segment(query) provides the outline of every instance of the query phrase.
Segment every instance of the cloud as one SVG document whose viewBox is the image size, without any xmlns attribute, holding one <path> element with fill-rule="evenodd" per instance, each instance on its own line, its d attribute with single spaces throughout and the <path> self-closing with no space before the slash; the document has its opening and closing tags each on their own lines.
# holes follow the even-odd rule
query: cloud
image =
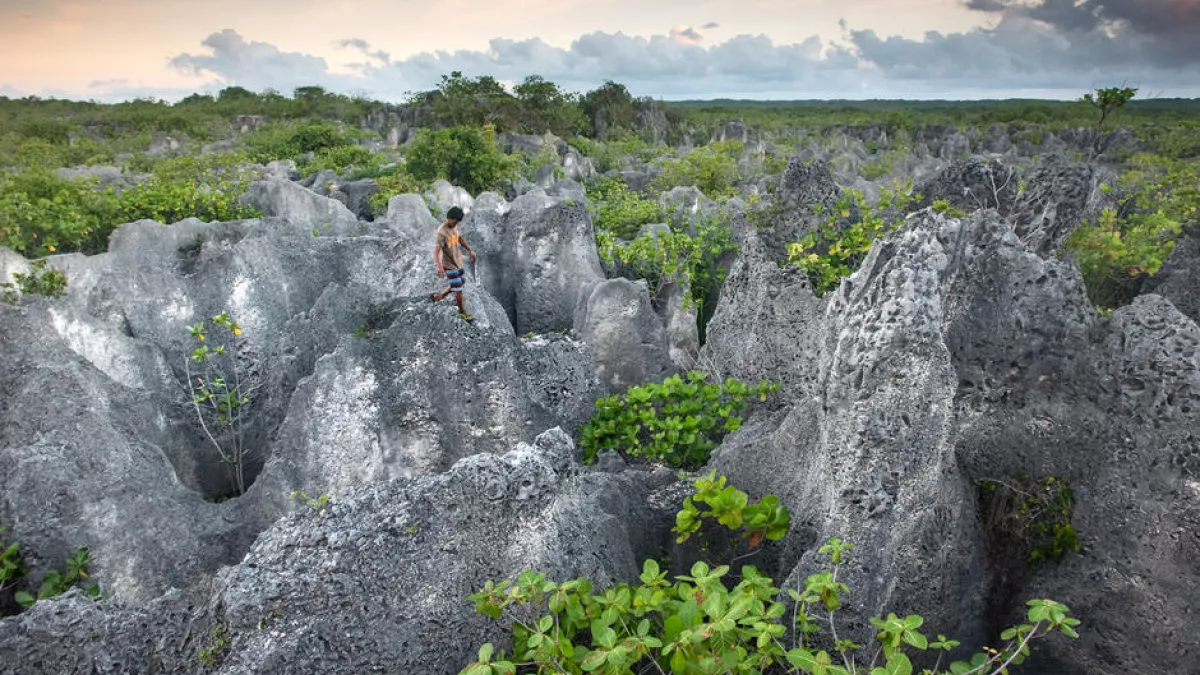
<svg viewBox="0 0 1200 675">
<path fill-rule="evenodd" d="M 848 31 L 856 55 L 891 80 L 951 88 L 970 86 L 1000 90 L 1016 88 L 1078 89 L 1122 83 L 1173 90 L 1173 95 L 1196 96 L 1198 82 L 1186 75 L 1200 65 L 1200 42 L 1191 36 L 1200 31 L 1200 0 L 1140 0 L 1136 2 L 1109 0 L 1037 0 L 1033 3 L 1010 0 L 966 0 L 966 8 L 995 15 L 994 25 L 957 33 L 928 32 L 920 41 L 892 35 L 883 39 L 873 30 Z"/>
<path fill-rule="evenodd" d="M 128 87 L 130 81 L 126 79 L 109 79 L 107 80 L 94 80 L 88 84 L 88 89 L 107 89 Z"/>
<path fill-rule="evenodd" d="M 720 27 L 719 23 L 713 22 L 709 22 L 700 27 L 703 30 L 710 30 L 715 29 Z"/>
<path fill-rule="evenodd" d="M 670 40 L 687 44 L 699 44 L 703 42 L 703 36 L 697 32 L 691 27 L 674 26 L 670 32 Z"/>
<path fill-rule="evenodd" d="M 969 9 L 1001 16 L 1001 20 L 1024 18 L 1039 22 L 1084 49 L 1100 48 L 1121 51 L 1126 55 L 1137 59 L 1137 63 L 1169 67 L 1200 63 L 1200 41 L 1195 37 L 1200 31 L 1200 0 L 997 0 L 965 0 L 964 5 Z"/>
<path fill-rule="evenodd" d="M 366 40 L 356 38 L 350 39 L 343 39 L 336 44 L 343 49 L 352 49 L 360 52 L 370 58 L 375 59 L 384 65 L 390 65 L 391 61 L 391 55 L 381 50 L 372 50 L 370 45 Z M 364 64 L 353 64 L 361 68 Z"/>
<path fill-rule="evenodd" d="M 26 94 L 8 84 L 0 84 L 0 96 L 10 98 L 23 98 Z"/>
<path fill-rule="evenodd" d="M 213 75 L 221 83 L 238 85 L 256 90 L 271 89 L 290 91 L 298 86 L 334 84 L 336 79 L 329 74 L 327 61 L 322 57 L 294 52 L 283 52 L 276 46 L 262 42 L 248 42 L 233 29 L 225 29 L 204 39 L 201 45 L 209 49 L 210 53 L 197 55 L 184 52 L 170 59 L 170 65 L 184 74 L 198 76 Z"/>
<path fill-rule="evenodd" d="M 374 62 L 358 63 L 351 74 L 333 73 L 324 58 L 296 52 L 284 52 L 267 43 L 248 41 L 230 28 L 209 36 L 202 43 L 212 53 L 199 55 L 187 53 L 171 58 L 171 64 L 185 74 L 211 76 L 222 84 L 235 84 L 257 90 L 268 88 L 286 91 L 308 83 L 339 91 L 360 90 L 392 101 L 407 93 L 435 87 L 443 74 L 458 70 L 470 77 L 489 75 L 501 80 L 519 81 L 534 73 L 574 91 L 586 91 L 611 78 L 628 86 L 634 93 L 659 97 L 719 95 L 745 91 L 747 82 L 778 90 L 820 84 L 829 91 L 837 89 L 845 71 L 856 71 L 858 63 L 844 48 L 831 48 L 815 36 L 800 44 L 775 44 L 768 37 L 743 35 L 711 47 L 699 46 L 702 36 L 691 28 L 677 27 L 665 35 L 646 37 L 598 31 L 582 35 L 565 48 L 550 45 L 539 39 L 514 40 L 494 37 L 486 50 L 429 51 L 402 59 L 376 58 Z M 366 40 L 346 38 L 337 45 L 375 56 Z"/>
</svg>

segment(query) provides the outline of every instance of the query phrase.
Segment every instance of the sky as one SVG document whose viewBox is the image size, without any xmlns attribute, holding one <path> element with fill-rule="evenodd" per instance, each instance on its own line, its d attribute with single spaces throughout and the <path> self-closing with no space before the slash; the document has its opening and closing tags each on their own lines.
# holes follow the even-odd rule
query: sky
<svg viewBox="0 0 1200 675">
<path fill-rule="evenodd" d="M 289 93 L 297 86 L 316 85 L 338 92 L 394 101 L 435 86 L 442 75 L 457 70 L 470 78 L 488 74 L 510 84 L 535 73 L 571 91 L 585 92 L 610 79 L 626 85 L 633 94 L 666 100 L 726 98 L 785 99 L 909 99 L 1074 98 L 1097 86 L 1138 86 L 1140 98 L 1200 96 L 1200 0 L 606 0 L 42 0 L 0 0 L 0 97 L 38 96 L 104 101 L 149 97 L 173 101 L 195 92 L 214 92 L 231 85 Z"/>
</svg>

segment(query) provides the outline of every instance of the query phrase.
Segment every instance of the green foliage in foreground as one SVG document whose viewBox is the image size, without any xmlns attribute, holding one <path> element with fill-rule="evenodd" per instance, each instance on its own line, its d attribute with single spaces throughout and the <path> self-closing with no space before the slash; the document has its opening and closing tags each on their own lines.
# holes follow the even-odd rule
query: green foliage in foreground
<svg viewBox="0 0 1200 675">
<path fill-rule="evenodd" d="M 87 568 L 92 562 L 87 548 L 80 548 L 67 559 L 64 570 L 50 569 L 45 572 L 36 593 L 18 589 L 29 570 L 20 551 L 20 544 L 15 541 L 7 543 L 0 536 L 0 616 L 32 607 L 36 602 L 63 594 L 78 584 L 90 595 L 97 598 L 100 594 L 99 586 L 93 582 L 88 584 Z M 1 535 L 4 529 L 0 528 Z"/>
<path fill-rule="evenodd" d="M 245 445 L 244 432 L 249 422 L 245 409 L 251 402 L 249 395 L 254 388 L 243 365 L 239 364 L 236 338 L 243 333 L 240 326 L 226 311 L 212 317 L 213 326 L 211 330 L 203 320 L 187 327 L 189 334 L 197 342 L 193 352 L 184 362 L 190 391 L 192 407 L 204 433 L 229 471 L 234 495 L 244 494 L 246 486 L 245 463 L 255 453 Z"/>
<path fill-rule="evenodd" d="M 488 642 L 479 649 L 476 660 L 460 670 L 460 675 L 572 674 L 632 675 L 650 672 L 677 675 L 800 673 L 811 675 L 913 675 L 912 653 L 934 650 L 940 654 L 933 668 L 924 672 L 957 675 L 1004 675 L 1031 655 L 1031 643 L 1057 632 L 1074 639 L 1079 621 L 1069 616 L 1067 607 L 1052 600 L 1029 600 L 1027 621 L 1001 632 L 1002 649 L 985 648 L 967 660 L 951 662 L 948 671 L 940 669 L 943 656 L 960 644 L 941 635 L 932 641 L 919 630 L 925 622 L 919 615 L 871 617 L 875 645 L 861 645 L 839 636 L 836 615 L 849 589 L 837 576 L 852 546 L 834 538 L 818 550 L 831 559 L 831 569 L 810 575 L 801 586 L 785 589 L 792 607 L 777 601 L 781 589 L 753 566 L 743 566 L 739 578 L 730 578 L 731 566 L 696 562 L 687 574 L 670 579 L 655 560 L 645 560 L 637 585 L 621 583 L 596 591 L 585 577 L 559 583 L 536 571 L 525 571 L 514 580 L 487 581 L 482 589 L 468 597 L 479 613 L 497 620 L 507 615 L 512 625 L 512 655 Z M 697 482 L 695 497 L 722 504 L 719 522 L 735 532 L 754 522 L 769 539 L 782 537 L 791 515 L 774 501 L 768 517 L 761 508 L 768 498 L 751 507 L 742 505 L 744 494 L 728 486 L 713 473 Z M 686 506 L 677 521 L 694 523 L 693 510 Z M 774 526 L 760 524 L 773 518 Z"/>
<path fill-rule="evenodd" d="M 900 226 L 910 206 L 921 198 L 920 193 L 914 193 L 910 185 L 882 190 L 880 201 L 873 205 L 869 204 L 862 192 L 848 189 L 832 209 L 826 210 L 819 204 L 813 205 L 813 213 L 824 218 L 818 227 L 788 247 L 789 262 L 796 264 L 807 273 L 817 294 L 822 295 L 838 287 L 842 279 L 856 271 L 878 238 Z"/>
<path fill-rule="evenodd" d="M 585 463 L 593 463 L 602 450 L 614 450 L 628 457 L 643 457 L 652 462 L 662 462 L 674 467 L 695 468 L 703 465 L 724 434 L 739 429 L 742 418 L 737 413 L 744 409 L 749 398 L 755 395 L 762 401 L 780 388 L 778 383 L 761 382 L 753 387 L 730 377 L 723 383 L 709 383 L 706 372 L 692 371 L 684 378 L 674 375 L 660 383 L 653 383 L 631 388 L 622 395 L 612 395 L 598 400 L 593 415 L 581 430 L 580 442 Z"/>
<path fill-rule="evenodd" d="M 14 282 L 0 283 L 0 300 L 12 304 L 17 304 L 22 295 L 41 295 L 54 298 L 65 296 L 67 285 L 66 273 L 58 269 L 47 269 L 47 260 L 37 260 L 30 263 L 31 270 L 27 273 L 13 273 Z"/>
<path fill-rule="evenodd" d="M 1064 247 L 1078 263 L 1092 304 L 1106 311 L 1130 303 L 1140 289 L 1142 280 L 1158 272 L 1173 249 L 1184 227 L 1200 222 L 1200 160 L 1178 161 L 1143 155 L 1132 158 L 1132 168 L 1121 175 L 1117 186 L 1105 186 L 1106 191 L 1120 193 L 1116 207 L 1104 209 L 1096 222 L 1086 222 L 1075 229 Z"/>
</svg>

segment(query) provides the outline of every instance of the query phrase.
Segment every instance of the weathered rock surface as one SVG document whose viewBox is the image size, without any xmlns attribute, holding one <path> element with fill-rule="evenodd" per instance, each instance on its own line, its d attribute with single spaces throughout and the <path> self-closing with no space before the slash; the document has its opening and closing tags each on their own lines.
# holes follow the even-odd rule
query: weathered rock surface
<svg viewBox="0 0 1200 675">
<path fill-rule="evenodd" d="M 604 281 L 594 286 L 588 298 L 578 308 L 575 318 L 575 330 L 586 345 L 597 367 L 598 375 L 611 393 L 621 392 L 629 387 L 649 381 L 662 381 L 674 371 L 664 324 L 652 308 L 645 282 L 616 278 Z"/>
<path fill-rule="evenodd" d="M 969 157 L 954 162 L 927 181 L 918 185 L 916 191 L 925 197 L 920 206 L 927 206 L 936 201 L 945 200 L 953 207 L 969 212 L 981 209 L 996 209 L 1007 215 L 1015 206 L 1018 197 L 1019 177 L 1016 167 L 1007 165 L 998 160 L 978 157 Z M 1056 195 L 1061 191 L 1056 187 L 1047 189 Z"/>
<path fill-rule="evenodd" d="M 489 289 L 510 314 L 517 334 L 563 331 L 572 328 L 575 309 L 590 293 L 593 286 L 605 279 L 596 248 L 593 229 L 585 203 L 568 198 L 552 197 L 538 188 L 511 202 L 499 221 L 490 221 L 486 234 L 481 232 L 481 241 L 487 244 L 480 251 L 480 263 L 493 269 L 486 279 L 494 284 L 500 274 L 504 279 Z M 472 217 L 463 223 L 465 237 L 472 241 Z"/>
<path fill-rule="evenodd" d="M 431 187 L 425 194 L 426 200 L 432 210 L 436 212 L 436 218 L 444 218 L 449 209 L 456 206 L 462 209 L 467 214 L 472 208 L 474 200 L 466 189 L 452 185 L 447 181 L 440 179 L 433 183 Z"/>
<path fill-rule="evenodd" d="M 926 629 L 977 645 L 993 639 L 998 629 L 1022 618 L 1024 599 L 1050 596 L 1068 605 L 1084 621 L 1081 641 L 1046 640 L 1023 668 L 1031 672 L 1126 672 L 1139 662 L 1157 672 L 1188 673 L 1179 656 L 1200 648 L 1195 632 L 1185 628 L 1190 607 L 1200 601 L 1200 575 L 1189 561 L 1200 553 L 1200 487 L 1191 468 L 1200 402 L 1200 328 L 1159 297 L 1146 296 L 1104 321 L 1090 308 L 1078 272 L 1068 264 L 1030 252 L 994 211 L 957 221 L 926 212 L 873 248 L 865 264 L 828 298 L 824 316 L 809 319 L 807 349 L 792 346 L 793 359 L 742 364 L 725 325 L 757 325 L 754 304 L 729 302 L 753 283 L 761 294 L 772 275 L 746 282 L 754 250 L 737 263 L 704 352 L 718 367 L 804 383 L 787 410 L 760 414 L 725 442 L 712 463 L 751 494 L 777 493 L 795 516 L 776 561 L 794 583 L 825 565 L 814 549 L 832 535 L 857 545 L 841 578 L 852 588 L 850 634 L 866 636 L 865 617 L 890 611 L 923 613 Z M 1075 495 L 1074 521 L 1086 550 L 1014 581 L 1008 573 L 1026 561 L 991 558 L 978 512 L 975 481 L 984 478 L 1010 479 L 1022 472 L 1067 479 Z M 1127 617 L 1136 625 L 1154 625 L 1158 647 L 1151 656 Z M 803 473 L 782 472 L 781 467 L 804 467 Z"/>
<path fill-rule="evenodd" d="M 68 296 L 60 301 L 33 297 L 16 307 L 0 303 L 0 344 L 6 357 L 0 377 L 12 398 L 0 412 L 0 514 L 31 560 L 40 565 L 57 564 L 78 546 L 90 546 L 103 584 L 119 599 L 143 601 L 173 586 L 186 587 L 240 556 L 254 536 L 284 510 L 292 489 L 340 490 L 363 481 L 439 471 L 468 453 L 502 451 L 554 425 L 574 431 L 602 390 L 583 346 L 567 340 L 529 347 L 517 339 L 500 305 L 476 284 L 466 294 L 475 324 L 460 321 L 450 301 L 434 306 L 427 295 L 445 282 L 435 278 L 425 242 L 409 238 L 410 224 L 391 237 L 314 237 L 298 224 L 309 220 L 301 211 L 293 221 L 274 218 L 210 225 L 192 219 L 168 228 L 148 220 L 125 225 L 114 234 L 107 255 L 54 258 L 69 276 Z M 255 453 L 246 464 L 251 480 L 262 468 L 262 482 L 240 499 L 215 505 L 204 498 L 229 495 L 226 471 L 191 416 L 184 365 L 196 344 L 186 327 L 226 310 L 243 326 L 237 350 L 246 378 L 256 386 L 244 437 Z"/>
<path fill-rule="evenodd" d="M 1071 161 L 1061 155 L 1052 154 L 1041 157 L 1025 181 L 1028 189 L 1020 197 L 1012 218 L 1016 226 L 1016 232 L 1029 249 L 1043 256 L 1055 254 L 1077 226 L 1087 220 L 1096 220 L 1106 200 L 1100 188 L 1104 182 L 1115 183 L 1115 176 L 1090 164 Z"/>
<path fill-rule="evenodd" d="M 333 234 L 338 235 L 356 234 L 363 231 L 358 219 L 344 204 L 334 199 L 322 196 L 291 181 L 271 178 L 251 183 L 246 192 L 238 201 L 256 207 L 266 216 L 275 217 L 301 227 L 307 227 L 323 235 Z"/>
<path fill-rule="evenodd" d="M 229 674 L 287 670 L 294 673 L 385 670 L 447 674 L 459 672 L 483 642 L 507 643 L 502 625 L 478 614 L 465 598 L 491 579 L 514 577 L 525 569 L 536 569 L 559 581 L 583 575 L 600 584 L 636 578 L 641 561 L 661 549 L 667 514 L 651 505 L 650 488 L 671 480 L 670 474 L 574 475 L 573 446 L 563 432 L 551 431 L 507 454 L 467 457 L 439 476 L 358 489 L 320 514 L 296 514 L 265 533 L 243 563 L 223 572 L 214 584 L 217 619 L 234 635 L 232 648 L 218 672 Z"/>
<path fill-rule="evenodd" d="M 1200 323 L 1200 226 L 1193 226 L 1185 231 L 1158 274 L 1148 279 L 1144 287 L 1145 292 L 1160 295 L 1170 300 L 1175 307 L 1193 320 Z M 0 261 L 0 271 L 4 263 Z"/>
</svg>

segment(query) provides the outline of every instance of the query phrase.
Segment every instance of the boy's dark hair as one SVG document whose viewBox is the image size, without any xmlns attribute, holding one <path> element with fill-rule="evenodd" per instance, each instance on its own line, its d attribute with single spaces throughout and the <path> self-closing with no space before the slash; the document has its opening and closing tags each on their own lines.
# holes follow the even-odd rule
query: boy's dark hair
<svg viewBox="0 0 1200 675">
<path fill-rule="evenodd" d="M 456 206 L 449 209 L 446 216 L 448 219 L 453 220 L 457 222 L 461 222 L 463 220 L 464 214 L 461 208 Z"/>
</svg>

